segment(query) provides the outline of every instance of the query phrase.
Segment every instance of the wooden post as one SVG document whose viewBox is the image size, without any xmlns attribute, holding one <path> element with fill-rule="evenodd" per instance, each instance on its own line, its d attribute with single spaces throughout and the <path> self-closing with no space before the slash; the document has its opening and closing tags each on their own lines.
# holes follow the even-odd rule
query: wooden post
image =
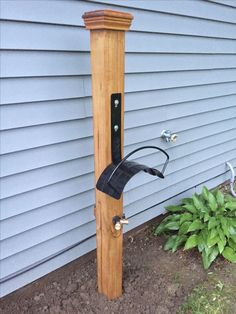
<svg viewBox="0 0 236 314">
<path fill-rule="evenodd" d="M 116 93 L 121 93 L 121 103 L 122 107 L 121 122 L 121 146 L 123 152 L 124 114 L 124 53 L 125 31 L 129 29 L 133 16 L 128 13 L 119 12 L 108 10 L 88 12 L 83 15 L 86 28 L 90 30 L 92 74 L 93 113 L 94 129 L 94 145 L 95 167 L 95 177 L 96 183 L 103 170 L 112 162 L 111 151 L 111 94 Z M 96 206 L 95 210 L 96 216 L 97 250 L 97 264 L 98 290 L 110 299 L 118 298 L 122 293 L 122 231 L 115 231 L 112 218 L 117 215 L 121 217 L 123 212 L 123 199 L 116 200 L 96 189 Z"/>
</svg>

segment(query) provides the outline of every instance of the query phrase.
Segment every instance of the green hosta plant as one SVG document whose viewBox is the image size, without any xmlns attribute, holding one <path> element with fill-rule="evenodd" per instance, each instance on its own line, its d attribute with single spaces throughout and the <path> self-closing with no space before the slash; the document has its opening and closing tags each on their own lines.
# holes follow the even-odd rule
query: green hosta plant
<svg viewBox="0 0 236 314">
<path fill-rule="evenodd" d="M 168 239 L 164 247 L 165 250 L 170 250 L 174 253 L 180 246 L 184 246 L 185 250 L 196 247 L 202 256 L 204 268 L 207 269 L 219 254 L 231 262 L 236 263 L 236 199 L 229 195 L 225 196 L 218 190 L 211 192 L 205 187 L 203 187 L 201 194 L 194 194 L 192 198 L 186 198 L 182 199 L 181 204 L 177 206 L 169 206 L 165 208 L 170 214 L 155 228 L 155 236 L 164 233 L 168 234 Z"/>
</svg>

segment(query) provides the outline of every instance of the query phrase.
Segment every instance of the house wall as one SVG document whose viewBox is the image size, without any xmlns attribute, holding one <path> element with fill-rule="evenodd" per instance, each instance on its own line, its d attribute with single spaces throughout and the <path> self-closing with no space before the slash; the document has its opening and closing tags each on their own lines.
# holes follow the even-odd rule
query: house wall
<svg viewBox="0 0 236 314">
<path fill-rule="evenodd" d="M 94 249 L 95 243 L 93 149 L 89 32 L 85 30 L 81 16 L 86 11 L 96 10 L 104 8 L 131 12 L 135 17 L 130 31 L 126 35 L 125 116 L 125 153 L 143 145 L 157 145 L 167 150 L 171 160 L 163 182 L 145 174 L 139 174 L 128 184 L 124 194 L 125 212 L 130 221 L 127 231 L 162 213 L 165 205 L 176 202 L 181 198 L 199 189 L 204 183 L 211 188 L 227 180 L 225 162 L 229 161 L 236 167 L 236 4 L 227 0 L 221 1 L 167 1 L 135 0 L 122 1 L 36 0 L 1 0 L 1 7 L 1 177 L 1 295 L 5 295 Z M 160 154 L 152 151 L 144 151 L 135 159 L 151 166 L 160 166 L 163 160 Z M 178 133 L 179 137 L 175 144 L 164 143 L 160 138 L 162 129 L 169 129 Z"/>
</svg>

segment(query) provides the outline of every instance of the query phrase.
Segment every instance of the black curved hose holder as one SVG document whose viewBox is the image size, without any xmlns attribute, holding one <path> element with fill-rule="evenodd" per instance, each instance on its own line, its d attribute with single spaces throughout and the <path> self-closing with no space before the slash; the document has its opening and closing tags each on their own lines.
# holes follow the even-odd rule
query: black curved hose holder
<svg viewBox="0 0 236 314">
<path fill-rule="evenodd" d="M 120 199 L 122 193 L 127 182 L 136 174 L 141 171 L 143 171 L 151 175 L 156 176 L 163 179 L 165 170 L 169 161 L 169 155 L 162 149 L 156 146 L 144 146 L 134 150 L 121 159 L 121 138 L 120 134 L 121 124 L 121 94 L 111 94 L 111 139 L 112 159 L 112 163 L 108 166 L 104 170 L 97 181 L 96 188 L 101 191 L 116 199 Z M 143 149 L 155 149 L 160 151 L 166 156 L 166 160 L 161 171 L 136 162 L 127 160 L 130 156 Z"/>
</svg>

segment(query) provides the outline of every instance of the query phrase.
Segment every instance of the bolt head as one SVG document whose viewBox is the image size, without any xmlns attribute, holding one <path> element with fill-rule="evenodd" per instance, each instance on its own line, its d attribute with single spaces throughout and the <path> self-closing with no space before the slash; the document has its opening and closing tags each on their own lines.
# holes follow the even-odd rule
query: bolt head
<svg viewBox="0 0 236 314">
<path fill-rule="evenodd" d="M 117 132 L 119 128 L 119 126 L 117 125 L 114 126 L 114 131 Z"/>
</svg>

